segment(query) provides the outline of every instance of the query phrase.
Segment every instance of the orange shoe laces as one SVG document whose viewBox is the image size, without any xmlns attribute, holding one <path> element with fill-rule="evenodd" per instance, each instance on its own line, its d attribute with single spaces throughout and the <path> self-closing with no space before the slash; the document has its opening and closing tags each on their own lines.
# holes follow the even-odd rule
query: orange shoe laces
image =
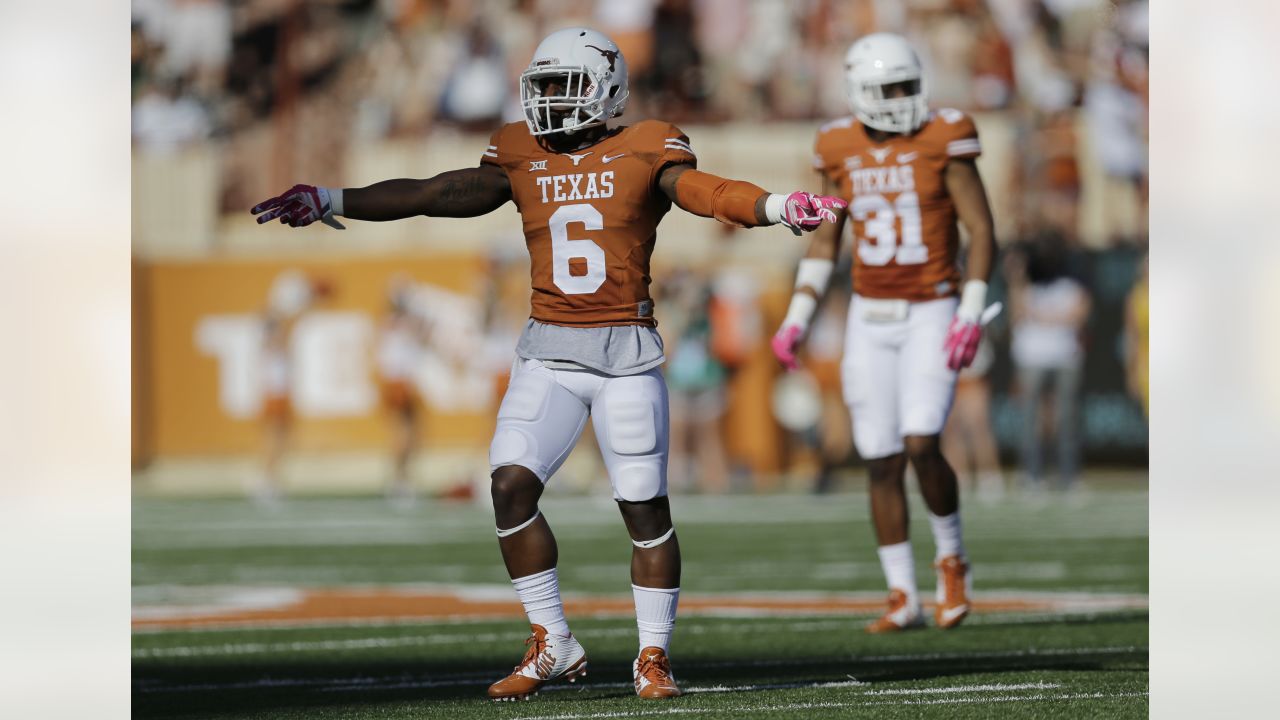
<svg viewBox="0 0 1280 720">
<path fill-rule="evenodd" d="M 528 648 L 521 662 L 513 669 L 517 672 L 531 663 L 543 652 L 546 644 L 545 638 L 540 640 L 536 635 L 531 635 L 526 639 L 525 643 Z"/>
<path fill-rule="evenodd" d="M 652 656 L 643 659 L 639 668 L 639 674 L 649 679 L 650 683 L 657 684 L 663 681 L 670 685 L 670 672 L 669 659 L 664 655 Z"/>
<path fill-rule="evenodd" d="M 965 574 L 963 565 L 959 563 L 955 563 L 944 568 L 944 574 L 946 598 L 946 602 L 953 602 L 965 596 Z"/>
</svg>

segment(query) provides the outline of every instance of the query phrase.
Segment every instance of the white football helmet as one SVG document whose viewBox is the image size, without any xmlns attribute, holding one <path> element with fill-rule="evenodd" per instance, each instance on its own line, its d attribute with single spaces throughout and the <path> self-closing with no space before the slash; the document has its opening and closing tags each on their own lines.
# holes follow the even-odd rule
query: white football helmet
<svg viewBox="0 0 1280 720">
<path fill-rule="evenodd" d="M 921 64 L 915 52 L 905 38 L 892 33 L 874 33 L 861 38 L 852 44 L 846 55 L 845 64 L 848 95 L 855 115 L 864 125 L 886 132 L 913 133 L 925 121 L 928 112 L 926 87 Z M 905 82 L 907 95 L 899 97 L 890 96 L 887 92 L 889 86 Z"/>
<path fill-rule="evenodd" d="M 628 95 L 628 74 L 626 61 L 615 43 L 602 33 L 587 28 L 575 27 L 553 32 L 539 44 L 527 69 L 520 76 L 521 103 L 531 135 L 538 136 L 561 132 L 571 134 L 581 129 L 602 124 L 608 119 L 622 114 Z M 562 88 L 557 95 L 544 95 L 543 90 L 552 79 Z"/>
</svg>

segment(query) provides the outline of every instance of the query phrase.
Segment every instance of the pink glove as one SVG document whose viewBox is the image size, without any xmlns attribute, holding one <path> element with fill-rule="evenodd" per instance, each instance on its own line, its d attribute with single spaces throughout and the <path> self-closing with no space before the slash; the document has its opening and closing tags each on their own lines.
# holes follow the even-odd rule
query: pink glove
<svg viewBox="0 0 1280 720">
<path fill-rule="evenodd" d="M 250 210 L 255 215 L 262 213 L 257 219 L 258 224 L 262 224 L 278 218 L 282 224 L 287 224 L 292 227 L 304 227 L 319 220 L 337 229 L 346 229 L 335 219 L 329 192 L 326 188 L 300 184 L 294 186 L 283 194 L 260 203 Z"/>
<path fill-rule="evenodd" d="M 979 322 L 964 320 L 957 317 L 952 320 L 944 345 L 944 350 L 947 355 L 947 365 L 950 370 L 957 371 L 967 367 L 974 361 L 981 338 L 982 328 Z"/>
<path fill-rule="evenodd" d="M 799 369 L 799 365 L 796 354 L 803 329 L 797 325 L 785 325 L 771 338 L 771 347 L 775 356 L 788 371 Z"/>
<path fill-rule="evenodd" d="M 783 205 L 781 222 L 793 231 L 797 235 L 817 229 L 823 221 L 834 223 L 838 220 L 838 212 L 843 211 L 848 203 L 836 197 L 815 195 L 804 191 L 796 191 L 787 196 Z"/>
</svg>

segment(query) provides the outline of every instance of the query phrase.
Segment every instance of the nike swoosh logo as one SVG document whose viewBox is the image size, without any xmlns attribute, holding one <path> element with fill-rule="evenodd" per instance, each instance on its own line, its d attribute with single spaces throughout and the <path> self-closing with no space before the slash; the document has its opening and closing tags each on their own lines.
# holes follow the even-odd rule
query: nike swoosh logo
<svg viewBox="0 0 1280 720">
<path fill-rule="evenodd" d="M 626 153 L 620 153 L 613 156 L 606 155 L 602 157 L 602 164 L 607 164 L 616 159 L 626 155 Z"/>
<path fill-rule="evenodd" d="M 968 605 L 961 605 L 943 611 L 941 614 L 944 621 L 949 621 L 968 611 Z"/>
<path fill-rule="evenodd" d="M 911 152 L 909 153 L 903 153 L 898 155 L 897 158 L 899 163 L 908 163 L 914 160 L 917 156 L 919 152 Z"/>
</svg>

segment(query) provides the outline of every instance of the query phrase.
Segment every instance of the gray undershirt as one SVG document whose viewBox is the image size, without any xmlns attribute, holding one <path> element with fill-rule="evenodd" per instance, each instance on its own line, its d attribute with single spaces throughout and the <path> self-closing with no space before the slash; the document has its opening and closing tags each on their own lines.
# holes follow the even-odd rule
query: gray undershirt
<svg viewBox="0 0 1280 720">
<path fill-rule="evenodd" d="M 640 374 L 663 363 L 665 359 L 662 340 L 656 328 L 643 325 L 622 325 L 588 328 L 568 327 L 543 323 L 529 319 L 517 343 L 516 354 L 522 358 L 542 360 L 547 367 L 562 369 L 588 369 L 614 376 L 620 376 Z"/>
</svg>

